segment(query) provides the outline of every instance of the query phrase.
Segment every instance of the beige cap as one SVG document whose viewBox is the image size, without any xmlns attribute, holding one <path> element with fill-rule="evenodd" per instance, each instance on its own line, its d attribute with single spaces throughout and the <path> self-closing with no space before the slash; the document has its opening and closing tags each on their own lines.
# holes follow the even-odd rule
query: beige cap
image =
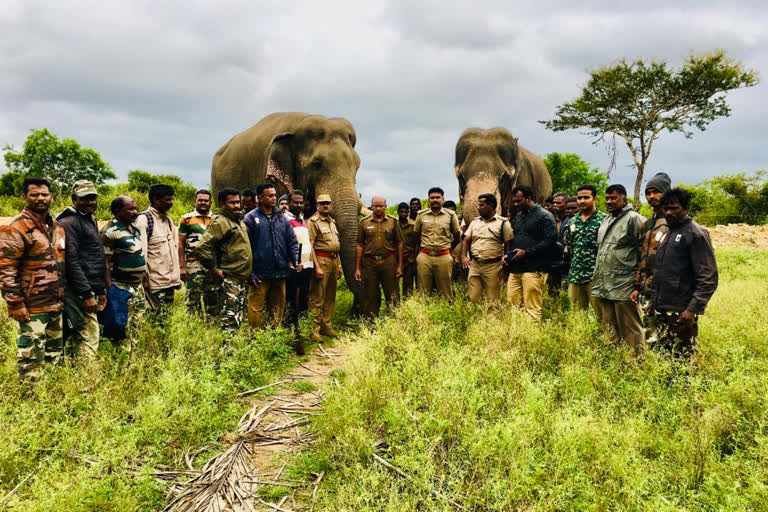
<svg viewBox="0 0 768 512">
<path fill-rule="evenodd" d="M 97 195 L 98 193 L 94 185 L 91 181 L 85 180 L 77 180 L 73 185 L 73 195 L 80 197 L 84 197 L 90 195 Z"/>
<path fill-rule="evenodd" d="M 332 200 L 329 194 L 320 194 L 317 198 L 316 202 L 319 203 L 332 203 Z"/>
</svg>

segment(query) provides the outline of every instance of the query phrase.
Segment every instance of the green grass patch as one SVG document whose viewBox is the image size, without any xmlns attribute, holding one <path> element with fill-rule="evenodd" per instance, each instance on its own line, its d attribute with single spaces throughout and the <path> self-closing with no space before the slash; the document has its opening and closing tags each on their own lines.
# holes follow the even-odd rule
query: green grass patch
<svg viewBox="0 0 768 512">
<path fill-rule="evenodd" d="M 294 467 L 294 472 L 328 471 L 316 509 L 342 511 L 454 510 L 437 492 L 473 510 L 768 510 L 768 253 L 726 250 L 718 252 L 722 283 L 700 323 L 699 351 L 694 363 L 674 361 L 668 355 L 650 350 L 644 365 L 626 364 L 625 350 L 607 347 L 594 319 L 589 314 L 564 312 L 562 301 L 550 301 L 541 324 L 508 307 L 493 313 L 459 298 L 450 305 L 440 300 L 415 298 L 400 307 L 394 317 L 378 321 L 375 330 L 361 329 L 338 388 L 329 387 L 324 413 L 314 423 L 321 438 L 312 452 L 304 454 Z M 413 478 L 405 479 L 372 460 L 374 450 Z"/>
</svg>

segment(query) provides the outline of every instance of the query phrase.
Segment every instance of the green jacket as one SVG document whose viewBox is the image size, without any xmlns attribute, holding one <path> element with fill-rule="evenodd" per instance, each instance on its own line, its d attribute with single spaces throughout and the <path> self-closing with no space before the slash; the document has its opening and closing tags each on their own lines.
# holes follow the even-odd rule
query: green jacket
<svg viewBox="0 0 768 512">
<path fill-rule="evenodd" d="M 225 276 L 244 281 L 249 279 L 252 268 L 252 256 L 250 243 L 246 228 L 239 216 L 235 216 L 223 210 L 218 210 L 211 220 L 196 249 L 197 256 L 202 265 L 207 269 L 215 267 L 221 270 Z"/>
<path fill-rule="evenodd" d="M 627 301 L 634 289 L 635 270 L 639 259 L 645 218 L 637 212 L 628 204 L 618 216 L 608 215 L 601 223 L 598 232 L 598 251 L 595 268 L 592 280 L 592 296 L 599 298 L 617 301 Z"/>
</svg>

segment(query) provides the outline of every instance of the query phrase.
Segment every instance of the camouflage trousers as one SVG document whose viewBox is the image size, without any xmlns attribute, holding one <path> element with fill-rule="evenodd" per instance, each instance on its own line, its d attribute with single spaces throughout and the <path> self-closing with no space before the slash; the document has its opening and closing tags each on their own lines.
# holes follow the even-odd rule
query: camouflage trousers
<svg viewBox="0 0 768 512">
<path fill-rule="evenodd" d="M 188 311 L 200 314 L 204 311 L 207 316 L 216 316 L 219 309 L 219 291 L 220 283 L 216 277 L 206 270 L 202 269 L 191 272 L 186 282 L 185 295 L 185 304 Z"/>
<path fill-rule="evenodd" d="M 680 312 L 656 312 L 653 314 L 656 330 L 656 344 L 663 349 L 669 351 L 676 357 L 691 357 L 695 350 L 698 339 L 698 316 L 694 316 L 693 320 L 689 322 L 679 322 Z"/>
<path fill-rule="evenodd" d="M 247 286 L 247 282 L 225 276 L 224 280 L 218 284 L 218 304 L 220 305 L 221 329 L 227 332 L 233 332 L 239 330 L 241 325 L 245 306 L 245 301 Z"/>
<path fill-rule="evenodd" d="M 19 334 L 17 338 L 17 364 L 20 381 L 29 380 L 35 380 L 41 376 L 43 364 L 47 362 L 58 364 L 61 360 L 64 348 L 62 312 L 31 314 L 29 321 L 19 323 Z"/>
<path fill-rule="evenodd" d="M 82 299 L 70 289 L 66 289 L 65 293 L 64 306 L 64 322 L 65 352 L 68 356 L 83 359 L 96 359 L 100 338 L 99 326 L 97 313 L 90 313 L 85 311 Z"/>
<path fill-rule="evenodd" d="M 127 323 L 125 328 L 126 338 L 116 343 L 128 351 L 131 351 L 133 347 L 133 341 L 144 318 L 147 310 L 147 303 L 145 293 L 141 284 L 134 284 L 120 283 L 112 281 L 113 285 L 125 291 L 129 292 L 131 296 L 128 300 L 128 314 Z"/>
</svg>

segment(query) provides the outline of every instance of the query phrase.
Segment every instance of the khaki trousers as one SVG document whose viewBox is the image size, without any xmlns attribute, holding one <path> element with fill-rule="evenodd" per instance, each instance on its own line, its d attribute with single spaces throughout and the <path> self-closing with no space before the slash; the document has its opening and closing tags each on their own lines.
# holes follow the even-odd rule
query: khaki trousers
<svg viewBox="0 0 768 512">
<path fill-rule="evenodd" d="M 324 274 L 323 278 L 319 280 L 313 275 L 310 280 L 309 295 L 309 311 L 314 314 L 315 333 L 325 334 L 332 331 L 332 316 L 334 310 L 337 286 L 337 263 L 335 259 L 328 258 L 317 256 L 317 262 L 319 267 L 323 270 Z"/>
<path fill-rule="evenodd" d="M 611 343 L 625 342 L 634 350 L 635 358 L 642 358 L 645 351 L 645 339 L 642 323 L 640 306 L 630 301 L 615 301 L 599 298 L 601 310 L 601 327 Z"/>
<path fill-rule="evenodd" d="M 522 305 L 526 313 L 536 319 L 540 319 L 542 314 L 542 298 L 547 274 L 543 272 L 527 272 L 525 273 L 514 273 L 510 274 L 507 285 L 507 298 L 511 305 L 518 306 Z"/>
<path fill-rule="evenodd" d="M 397 258 L 393 256 L 380 261 L 376 261 L 364 255 L 361 265 L 361 269 L 363 293 L 363 307 L 365 315 L 371 318 L 378 315 L 380 307 L 380 296 L 382 289 L 384 294 L 388 309 L 392 307 L 398 298 L 397 280 L 396 276 L 397 266 Z"/>
<path fill-rule="evenodd" d="M 479 263 L 473 259 L 470 265 L 468 276 L 468 280 L 469 298 L 471 302 L 480 302 L 484 298 L 489 302 L 499 302 L 501 298 L 501 280 L 499 276 L 499 272 L 502 266 L 502 262 L 490 263 Z"/>
<path fill-rule="evenodd" d="M 601 308 L 599 300 L 595 297 L 592 296 L 592 288 L 591 282 L 586 283 L 569 283 L 568 288 L 568 294 L 572 310 L 588 311 L 590 303 L 599 323 L 601 318 Z"/>
<path fill-rule="evenodd" d="M 429 294 L 434 286 L 441 295 L 448 299 L 453 299 L 452 276 L 453 260 L 450 254 L 439 256 L 433 256 L 420 252 L 417 257 L 417 289 L 423 293 Z"/>
<path fill-rule="evenodd" d="M 264 280 L 256 287 L 249 285 L 248 292 L 248 322 L 250 327 L 256 329 L 263 327 L 268 318 L 268 319 L 274 327 L 281 325 L 286 301 L 285 283 L 285 279 L 272 279 L 268 280 Z"/>
</svg>

